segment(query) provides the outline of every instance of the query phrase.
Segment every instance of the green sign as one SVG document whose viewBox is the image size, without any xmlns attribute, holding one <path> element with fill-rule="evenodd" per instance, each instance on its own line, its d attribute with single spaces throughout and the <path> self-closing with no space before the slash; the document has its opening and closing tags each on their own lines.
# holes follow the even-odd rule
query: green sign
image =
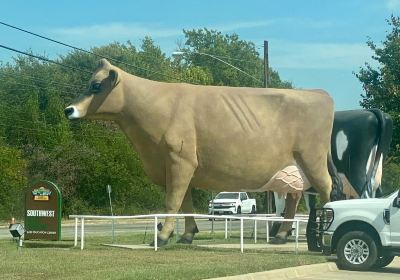
<svg viewBox="0 0 400 280">
<path fill-rule="evenodd" d="M 26 232 L 24 237 L 25 239 L 52 240 L 61 240 L 61 192 L 55 184 L 49 181 L 40 180 L 36 182 L 30 187 L 26 188 L 25 195 L 25 228 Z"/>
</svg>

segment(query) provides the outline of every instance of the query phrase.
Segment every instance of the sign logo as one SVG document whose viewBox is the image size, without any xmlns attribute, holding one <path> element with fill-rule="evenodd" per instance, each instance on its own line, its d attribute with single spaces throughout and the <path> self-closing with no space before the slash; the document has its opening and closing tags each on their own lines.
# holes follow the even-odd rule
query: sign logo
<svg viewBox="0 0 400 280">
<path fill-rule="evenodd" d="M 37 188 L 39 189 L 34 189 L 32 192 L 35 201 L 48 201 L 51 194 L 51 190 L 47 189 L 42 186 L 43 187 Z"/>
</svg>

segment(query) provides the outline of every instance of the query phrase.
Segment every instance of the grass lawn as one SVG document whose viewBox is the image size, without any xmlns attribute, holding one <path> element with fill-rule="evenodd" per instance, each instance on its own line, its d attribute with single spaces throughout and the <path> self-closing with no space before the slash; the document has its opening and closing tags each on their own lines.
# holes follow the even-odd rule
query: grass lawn
<svg viewBox="0 0 400 280">
<path fill-rule="evenodd" d="M 286 252 L 268 252 L 261 250 L 247 250 L 242 254 L 239 250 L 227 249 L 208 249 L 193 245 L 178 245 L 173 242 L 169 245 L 160 249 L 156 252 L 152 250 L 133 250 L 105 247 L 100 244 L 110 243 L 110 236 L 88 236 L 85 240 L 85 250 L 81 251 L 79 248 L 73 248 L 73 240 L 68 240 L 53 242 L 26 241 L 22 250 L 18 251 L 15 243 L 10 240 L 0 240 L 0 279 L 117 279 L 200 279 L 248 273 L 300 265 L 326 262 L 325 258 L 319 254 Z M 139 244 L 150 241 L 152 236 L 148 235 L 144 241 L 143 235 L 117 235 L 117 244 Z M 212 241 L 200 234 L 195 244 L 205 244 L 214 243 L 220 236 L 216 235 Z M 221 240 L 220 244 L 226 242 Z"/>
</svg>

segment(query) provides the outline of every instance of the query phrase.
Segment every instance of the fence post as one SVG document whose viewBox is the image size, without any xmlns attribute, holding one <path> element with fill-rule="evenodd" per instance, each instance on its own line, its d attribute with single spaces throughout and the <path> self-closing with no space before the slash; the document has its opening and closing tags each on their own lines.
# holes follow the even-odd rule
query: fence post
<svg viewBox="0 0 400 280">
<path fill-rule="evenodd" d="M 254 243 L 257 243 L 257 220 L 254 220 Z"/>
<path fill-rule="evenodd" d="M 157 251 L 158 244 L 157 243 L 157 233 L 158 229 L 157 227 L 158 221 L 157 216 L 154 216 L 154 243 L 155 251 Z"/>
<path fill-rule="evenodd" d="M 228 231 L 227 229 L 228 225 L 228 218 L 225 218 L 225 239 L 227 239 Z"/>
<path fill-rule="evenodd" d="M 81 220 L 81 250 L 83 250 L 84 246 L 84 224 L 85 218 L 82 217 Z"/>
<path fill-rule="evenodd" d="M 243 253 L 243 219 L 244 218 L 240 217 L 240 245 L 241 253 Z"/>
<path fill-rule="evenodd" d="M 299 220 L 296 220 L 296 238 L 295 236 L 296 240 L 296 254 L 298 254 L 298 247 L 299 231 Z"/>
<path fill-rule="evenodd" d="M 179 235 L 179 217 L 176 217 L 176 241 L 178 241 Z"/>
<path fill-rule="evenodd" d="M 78 237 L 78 219 L 79 218 L 75 217 L 75 228 L 74 243 L 74 247 L 76 247 L 78 242 L 77 243 Z"/>
</svg>

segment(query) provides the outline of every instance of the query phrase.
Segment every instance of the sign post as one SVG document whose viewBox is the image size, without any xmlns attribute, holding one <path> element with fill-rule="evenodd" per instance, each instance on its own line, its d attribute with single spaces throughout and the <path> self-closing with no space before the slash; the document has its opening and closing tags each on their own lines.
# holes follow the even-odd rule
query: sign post
<svg viewBox="0 0 400 280">
<path fill-rule="evenodd" d="M 113 211 L 111 198 L 111 194 L 112 188 L 111 190 L 111 185 L 108 184 L 107 187 L 107 192 L 109 197 L 109 201 L 111 210 L 111 216 L 113 216 Z M 112 218 L 112 244 L 114 244 L 115 232 L 114 218 L 113 220 Z"/>
<path fill-rule="evenodd" d="M 26 231 L 24 239 L 54 240 L 58 241 L 61 240 L 61 212 L 62 202 L 61 193 L 58 187 L 53 182 L 42 180 L 36 182 L 25 190 L 25 229 Z"/>
</svg>

